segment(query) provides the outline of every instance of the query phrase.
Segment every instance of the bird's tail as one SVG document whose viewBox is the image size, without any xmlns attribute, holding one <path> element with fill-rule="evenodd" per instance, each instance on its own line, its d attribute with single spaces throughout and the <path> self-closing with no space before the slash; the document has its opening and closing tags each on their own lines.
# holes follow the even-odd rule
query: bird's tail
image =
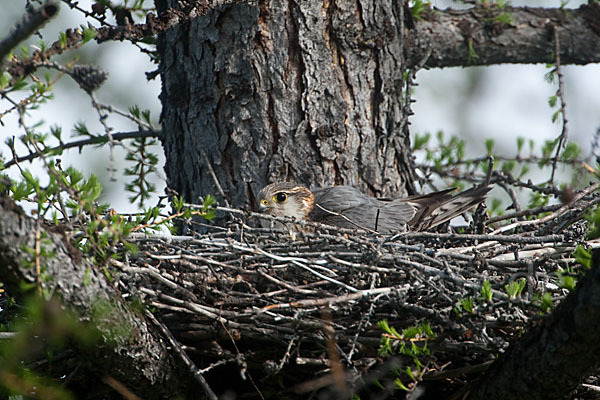
<svg viewBox="0 0 600 400">
<path fill-rule="evenodd" d="M 414 216 L 408 223 L 414 230 L 423 231 L 437 226 L 451 220 L 478 204 L 485 200 L 487 193 L 491 190 L 491 186 L 487 185 L 483 185 L 473 187 L 454 196 L 448 194 L 452 189 L 431 193 L 427 195 L 416 196 L 408 200 L 417 207 L 417 211 Z"/>
</svg>

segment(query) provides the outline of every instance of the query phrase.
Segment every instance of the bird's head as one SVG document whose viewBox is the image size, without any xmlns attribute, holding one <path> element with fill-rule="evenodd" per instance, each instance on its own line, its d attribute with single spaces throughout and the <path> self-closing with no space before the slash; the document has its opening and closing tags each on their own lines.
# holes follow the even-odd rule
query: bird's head
<svg viewBox="0 0 600 400">
<path fill-rule="evenodd" d="M 289 182 L 276 182 L 265 187 L 259 192 L 258 199 L 258 207 L 260 212 L 276 216 L 280 216 L 293 217 L 299 220 L 306 219 L 313 207 L 314 203 L 314 195 L 305 187 Z"/>
</svg>

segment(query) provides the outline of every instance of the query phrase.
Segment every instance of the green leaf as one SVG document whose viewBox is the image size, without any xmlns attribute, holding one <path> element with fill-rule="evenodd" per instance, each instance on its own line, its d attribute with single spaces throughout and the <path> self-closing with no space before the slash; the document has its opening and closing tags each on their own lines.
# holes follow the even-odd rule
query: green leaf
<svg viewBox="0 0 600 400">
<path fill-rule="evenodd" d="M 0 89 L 4 90 L 8 85 L 11 79 L 11 76 L 9 72 L 5 71 L 4 70 L 0 76 Z"/>
<path fill-rule="evenodd" d="M 536 293 L 536 295 L 533 300 L 533 302 L 538 303 L 539 301 L 539 306 L 541 310 L 544 314 L 552 310 L 553 306 L 552 298 L 551 293 L 547 292 L 542 295 L 540 297 L 540 295 Z"/>
<path fill-rule="evenodd" d="M 556 273 L 556 274 L 558 278 L 558 282 L 557 283 L 560 288 L 562 288 L 566 289 L 570 291 L 574 289 L 576 284 L 576 279 L 572 276 L 570 271 L 566 270 L 559 269 Z"/>
<path fill-rule="evenodd" d="M 525 278 L 521 278 L 521 279 L 517 281 L 512 281 L 508 283 L 510 284 L 505 285 L 505 289 L 510 299 L 514 299 L 519 296 L 520 296 L 522 292 L 525 287 L 527 282 Z"/>
<path fill-rule="evenodd" d="M 95 29 L 86 27 L 86 28 L 83 29 L 83 44 L 84 44 L 96 37 L 97 33 Z"/>
<path fill-rule="evenodd" d="M 485 301 L 490 302 L 491 302 L 493 295 L 492 287 L 490 282 L 489 280 L 485 280 L 480 289 L 480 293 Z"/>
<path fill-rule="evenodd" d="M 430 133 L 426 133 L 423 135 L 416 134 L 414 140 L 413 146 L 413 150 L 420 150 L 426 146 L 429 141 L 430 137 Z"/>
<path fill-rule="evenodd" d="M 495 21 L 509 25 L 513 23 L 513 18 L 511 14 L 507 12 L 503 12 L 501 13 L 495 17 Z"/>
<path fill-rule="evenodd" d="M 66 48 L 67 44 L 67 39 L 66 32 L 60 32 L 59 35 L 59 42 L 62 49 Z"/>
<path fill-rule="evenodd" d="M 387 319 L 383 319 L 383 320 L 378 321 L 377 326 L 385 332 L 389 334 L 391 334 L 391 332 Z"/>
<path fill-rule="evenodd" d="M 565 147 L 563 151 L 562 150 L 561 158 L 566 161 L 574 161 L 579 155 L 581 151 L 579 147 L 576 143 L 572 142 L 568 142 Z"/>
<path fill-rule="evenodd" d="M 20 79 L 13 85 L 12 90 L 12 91 L 16 91 L 21 90 L 27 87 L 27 83 L 24 79 Z"/>
<path fill-rule="evenodd" d="M 486 151 L 488 156 L 493 154 L 493 148 L 495 143 L 494 139 L 489 139 L 489 138 L 485 140 Z"/>
<path fill-rule="evenodd" d="M 474 312 L 474 300 L 473 298 L 469 296 L 469 297 L 461 299 L 459 303 L 460 307 L 461 308 L 467 312 L 473 314 Z"/>
<path fill-rule="evenodd" d="M 86 136 L 91 137 L 93 136 L 89 131 L 87 127 L 84 122 L 80 121 L 79 121 L 77 122 L 76 122 L 73 128 L 74 133 L 75 133 L 79 136 Z"/>
<path fill-rule="evenodd" d="M 512 172 L 514 169 L 516 165 L 516 161 L 514 160 L 508 160 L 504 162 L 503 163 L 501 168 L 503 172 Z"/>
<path fill-rule="evenodd" d="M 402 390 L 409 392 L 410 390 L 404 385 L 400 379 L 401 378 L 396 378 L 394 382 L 396 387 Z"/>
<path fill-rule="evenodd" d="M 575 262 L 582 265 L 588 269 L 592 268 L 592 253 L 584 247 L 582 245 L 578 245 L 573 253 L 573 256 L 575 256 Z"/>
<path fill-rule="evenodd" d="M 91 281 L 91 272 L 90 268 L 87 268 L 84 274 L 83 283 L 83 284 L 85 287 L 89 286 L 89 285 Z"/>
<path fill-rule="evenodd" d="M 588 232 L 586 236 L 587 239 L 590 240 L 596 239 L 600 237 L 600 207 L 595 207 L 592 211 L 585 216 L 585 217 L 588 222 Z"/>
<path fill-rule="evenodd" d="M 518 153 L 520 153 L 524 145 L 525 139 L 522 137 L 518 137 L 517 140 L 517 145 Z"/>
<path fill-rule="evenodd" d="M 558 119 L 559 115 L 560 116 L 561 111 L 560 109 L 558 110 L 557 111 L 553 113 L 552 118 L 552 122 L 555 123 Z"/>
</svg>

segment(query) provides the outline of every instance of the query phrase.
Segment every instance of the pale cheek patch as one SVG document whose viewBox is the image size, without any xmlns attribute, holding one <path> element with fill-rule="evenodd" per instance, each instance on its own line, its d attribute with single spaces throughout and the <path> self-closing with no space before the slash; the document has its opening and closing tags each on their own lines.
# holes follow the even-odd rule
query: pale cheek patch
<svg viewBox="0 0 600 400">
<path fill-rule="evenodd" d="M 303 209 L 306 209 L 310 207 L 312 203 L 309 198 L 304 198 L 302 199 Z"/>
</svg>

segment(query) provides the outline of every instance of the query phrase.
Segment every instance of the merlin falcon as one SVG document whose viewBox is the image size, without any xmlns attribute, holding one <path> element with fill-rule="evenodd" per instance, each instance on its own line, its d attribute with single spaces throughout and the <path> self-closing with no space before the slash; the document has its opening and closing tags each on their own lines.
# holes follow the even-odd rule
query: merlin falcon
<svg viewBox="0 0 600 400">
<path fill-rule="evenodd" d="M 350 186 L 333 186 L 316 189 L 312 191 L 303 186 L 288 182 L 277 182 L 264 187 L 258 194 L 258 207 L 261 212 L 274 216 L 285 217 L 292 217 L 298 220 L 316 222 L 351 229 L 360 229 L 382 233 L 400 232 L 408 230 L 421 231 L 433 228 L 456 217 L 482 202 L 492 186 L 487 185 L 475 186 L 454 196 L 450 193 L 454 188 L 422 195 L 418 195 L 395 199 L 387 198 L 374 198 Z"/>
</svg>

